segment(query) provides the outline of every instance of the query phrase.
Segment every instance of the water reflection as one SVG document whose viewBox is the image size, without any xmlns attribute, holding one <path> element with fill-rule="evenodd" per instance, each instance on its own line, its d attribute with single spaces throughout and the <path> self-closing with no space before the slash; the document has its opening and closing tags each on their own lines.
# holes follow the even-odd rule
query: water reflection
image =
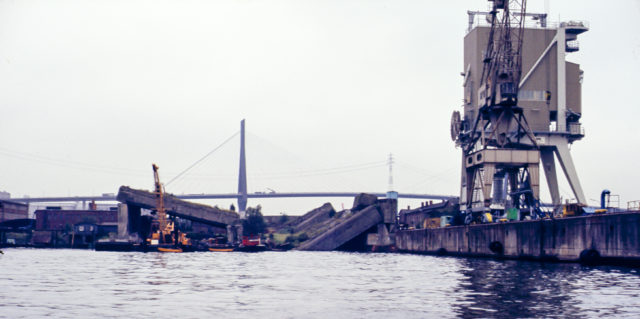
<svg viewBox="0 0 640 319">
<path fill-rule="evenodd" d="M 640 280 L 635 270 L 626 269 L 613 269 L 609 267 L 592 268 L 571 264 L 523 262 L 515 261 L 502 261 L 475 259 L 462 259 L 462 269 L 465 279 L 457 283 L 462 296 L 454 309 L 462 318 L 481 317 L 554 317 L 581 316 L 598 313 L 603 314 L 619 314 L 620 300 L 602 295 L 604 291 L 611 289 L 616 291 L 615 296 L 620 296 L 626 288 L 633 292 L 630 296 L 637 296 Z M 639 313 L 640 305 L 636 304 L 631 311 Z"/>
<path fill-rule="evenodd" d="M 298 252 L 246 254 L 242 253 L 200 253 L 170 254 L 148 253 L 117 253 L 71 250 L 10 249 L 0 256 L 0 285 L 11 289 L 0 289 L 0 318 L 39 317 L 114 317 L 147 318 L 152 316 L 190 318 L 212 317 L 233 318 L 251 316 L 270 318 L 338 318 L 367 317 L 374 318 L 569 317 L 640 317 L 640 277 L 637 270 L 608 267 L 582 267 L 578 265 L 438 257 L 395 254 L 320 253 Z"/>
</svg>

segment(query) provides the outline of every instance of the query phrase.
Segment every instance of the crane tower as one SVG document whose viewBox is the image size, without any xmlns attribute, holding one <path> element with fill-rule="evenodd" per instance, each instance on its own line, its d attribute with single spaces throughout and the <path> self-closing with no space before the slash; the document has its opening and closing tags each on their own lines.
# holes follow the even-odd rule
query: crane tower
<svg viewBox="0 0 640 319">
<path fill-rule="evenodd" d="M 583 137 L 579 121 L 581 115 L 580 102 L 580 86 L 581 72 L 577 64 L 565 62 L 565 53 L 576 51 L 576 36 L 588 29 L 562 24 L 556 29 L 547 28 L 546 14 L 526 13 L 526 0 L 489 0 L 492 8 L 487 12 L 469 11 L 469 30 L 465 38 L 464 73 L 464 114 L 454 111 L 451 121 L 451 137 L 462 150 L 461 209 L 466 215 L 467 222 L 479 219 L 490 219 L 512 213 L 520 218 L 528 216 L 535 218 L 543 214 L 539 206 L 540 191 L 539 164 L 541 158 L 554 205 L 560 205 L 555 167 L 554 152 L 560 161 L 578 202 L 584 202 L 584 197 L 568 149 L 568 144 Z M 476 17 L 486 18 L 486 25 L 479 24 L 474 28 Z M 525 23 L 538 23 L 534 29 Z"/>
</svg>

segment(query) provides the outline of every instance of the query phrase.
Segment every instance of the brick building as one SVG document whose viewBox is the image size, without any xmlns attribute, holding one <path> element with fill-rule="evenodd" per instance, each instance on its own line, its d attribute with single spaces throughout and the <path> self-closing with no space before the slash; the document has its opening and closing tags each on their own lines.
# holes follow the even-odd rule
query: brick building
<svg viewBox="0 0 640 319">
<path fill-rule="evenodd" d="M 104 210 L 100 211 L 96 210 L 38 210 L 35 212 L 36 222 L 36 230 L 41 231 L 63 231 L 68 225 L 72 228 L 75 225 L 81 223 L 89 223 L 98 225 L 109 224 L 116 224 L 118 221 L 117 211 L 109 210 Z"/>
<path fill-rule="evenodd" d="M 0 199 L 0 222 L 17 219 L 28 219 L 28 205 L 26 204 L 15 202 L 8 200 Z"/>
</svg>

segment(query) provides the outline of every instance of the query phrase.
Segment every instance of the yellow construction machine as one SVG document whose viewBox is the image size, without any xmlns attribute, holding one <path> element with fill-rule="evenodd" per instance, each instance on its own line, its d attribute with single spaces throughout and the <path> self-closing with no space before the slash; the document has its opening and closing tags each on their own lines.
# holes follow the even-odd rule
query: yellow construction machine
<svg viewBox="0 0 640 319">
<path fill-rule="evenodd" d="M 179 232 L 176 228 L 173 221 L 168 220 L 164 204 L 164 187 L 159 178 L 158 167 L 156 164 L 152 164 L 154 175 L 154 194 L 156 198 L 156 213 L 157 217 L 156 221 L 152 222 L 150 235 L 147 239 L 147 244 L 153 246 L 157 246 L 157 250 L 163 252 L 182 252 L 184 246 L 190 246 L 190 241 L 186 236 L 186 234 Z"/>
</svg>

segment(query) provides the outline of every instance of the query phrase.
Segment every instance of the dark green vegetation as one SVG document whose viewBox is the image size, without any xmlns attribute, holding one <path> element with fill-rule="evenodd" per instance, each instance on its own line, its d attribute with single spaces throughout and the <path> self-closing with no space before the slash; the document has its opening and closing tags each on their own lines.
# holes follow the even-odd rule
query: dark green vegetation
<svg viewBox="0 0 640 319">
<path fill-rule="evenodd" d="M 250 235 L 255 235 L 264 233 L 266 229 L 266 224 L 263 216 L 261 212 L 261 207 L 259 204 L 256 208 L 248 207 L 246 211 L 246 219 L 242 220 L 243 228 L 243 235 L 247 236 Z"/>
</svg>

